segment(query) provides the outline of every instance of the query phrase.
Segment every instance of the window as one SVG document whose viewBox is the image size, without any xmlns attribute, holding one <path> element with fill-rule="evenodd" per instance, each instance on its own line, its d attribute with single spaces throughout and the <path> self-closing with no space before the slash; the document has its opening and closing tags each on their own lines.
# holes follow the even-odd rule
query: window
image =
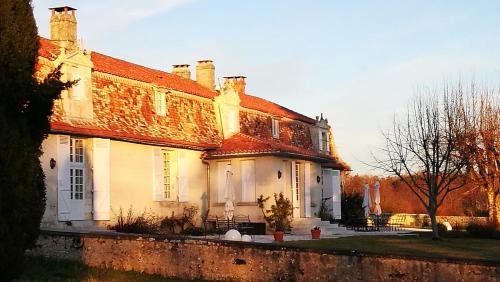
<svg viewBox="0 0 500 282">
<path fill-rule="evenodd" d="M 237 113 L 235 109 L 229 109 L 228 112 L 228 131 L 229 133 L 233 133 L 238 132 L 239 123 Z"/>
<path fill-rule="evenodd" d="M 171 167 L 170 156 L 170 152 L 166 150 L 162 150 L 163 171 L 163 188 L 164 198 L 167 199 L 171 199 L 172 194 L 171 187 Z"/>
<path fill-rule="evenodd" d="M 294 188 L 294 196 L 296 201 L 299 201 L 300 199 L 300 165 L 299 163 L 295 163 L 295 171 Z"/>
<path fill-rule="evenodd" d="M 79 101 L 84 100 L 85 96 L 86 84 L 85 78 L 78 74 L 73 74 L 72 76 L 73 80 L 78 82 L 76 84 L 72 86 L 71 93 L 71 99 L 74 100 Z"/>
<path fill-rule="evenodd" d="M 322 138 L 322 146 L 323 150 L 329 151 L 328 137 L 326 132 L 322 131 L 324 132 L 321 132 Z"/>
<path fill-rule="evenodd" d="M 84 200 L 84 172 L 85 168 L 84 161 L 84 150 L 83 139 L 71 138 L 70 141 L 70 175 L 69 173 L 70 181 L 70 200 Z"/>
<path fill-rule="evenodd" d="M 157 115 L 164 116 L 166 115 L 166 94 L 163 92 L 155 91 L 155 111 Z"/>
<path fill-rule="evenodd" d="M 77 139 L 71 138 L 70 147 L 70 162 L 79 163 L 83 163 L 83 157 L 84 159 L 83 152 L 83 140 L 81 139 Z"/>
<path fill-rule="evenodd" d="M 275 119 L 272 119 L 272 134 L 273 138 L 279 138 L 279 120 Z"/>
<path fill-rule="evenodd" d="M 256 202 L 256 194 L 255 190 L 256 186 L 255 179 L 255 160 L 246 160 L 241 162 L 241 166 L 242 172 L 241 170 L 242 186 L 242 197 L 241 202 Z"/>
<path fill-rule="evenodd" d="M 83 169 L 70 168 L 70 199 L 81 200 L 83 200 L 83 194 L 84 180 Z"/>
<path fill-rule="evenodd" d="M 327 131 L 320 130 L 318 136 L 319 138 L 318 143 L 319 151 L 324 151 L 328 152 L 330 151 L 329 144 L 329 139 Z"/>
</svg>

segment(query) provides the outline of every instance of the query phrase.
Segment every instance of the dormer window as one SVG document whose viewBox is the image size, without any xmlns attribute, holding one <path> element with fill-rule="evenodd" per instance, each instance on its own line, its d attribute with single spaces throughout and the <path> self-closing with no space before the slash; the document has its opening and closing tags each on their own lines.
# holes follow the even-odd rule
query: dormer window
<svg viewBox="0 0 500 282">
<path fill-rule="evenodd" d="M 279 137 L 279 120 L 277 119 L 272 119 L 272 134 L 273 138 L 274 138 L 278 139 Z"/>
<path fill-rule="evenodd" d="M 166 95 L 164 92 L 156 91 L 155 92 L 155 113 L 160 116 L 166 116 Z"/>
<path fill-rule="evenodd" d="M 76 74 L 73 74 L 73 80 L 78 82 L 72 87 L 71 92 L 71 99 L 77 101 L 81 101 L 85 99 L 86 82 L 84 78 L 80 75 Z"/>
<path fill-rule="evenodd" d="M 319 143 L 318 141 L 320 151 L 324 151 L 328 152 L 330 151 L 329 144 L 329 139 L 327 131 L 323 130 L 320 130 L 319 133 Z"/>
</svg>

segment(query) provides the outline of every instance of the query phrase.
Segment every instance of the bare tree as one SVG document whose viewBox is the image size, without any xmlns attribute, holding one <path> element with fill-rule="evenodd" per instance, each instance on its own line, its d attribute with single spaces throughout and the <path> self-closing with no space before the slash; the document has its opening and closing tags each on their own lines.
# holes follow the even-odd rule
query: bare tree
<svg viewBox="0 0 500 282">
<path fill-rule="evenodd" d="M 465 128 L 464 133 L 466 134 L 462 140 L 460 148 L 460 154 L 470 156 L 467 169 L 468 176 L 475 184 L 483 189 L 487 192 L 488 200 L 488 221 L 498 227 L 500 220 L 500 100 L 500 90 L 495 90 L 484 88 L 479 90 L 476 86 L 474 82 L 466 89 L 459 87 L 463 99 L 460 105 L 460 113 Z"/>
<path fill-rule="evenodd" d="M 463 175 L 466 165 L 467 158 L 458 153 L 458 139 L 463 133 L 462 119 L 458 118 L 456 105 L 457 101 L 456 91 L 444 86 L 442 95 L 438 95 L 429 91 L 423 95 L 416 96 L 410 103 L 403 119 L 394 118 L 393 128 L 383 133 L 385 145 L 382 149 L 382 157 L 374 157 L 376 163 L 374 166 L 399 177 L 417 197 L 420 203 L 424 205 L 431 220 L 433 235 L 433 239 L 439 239 L 436 217 L 437 211 L 449 193 L 464 186 L 465 182 Z"/>
</svg>

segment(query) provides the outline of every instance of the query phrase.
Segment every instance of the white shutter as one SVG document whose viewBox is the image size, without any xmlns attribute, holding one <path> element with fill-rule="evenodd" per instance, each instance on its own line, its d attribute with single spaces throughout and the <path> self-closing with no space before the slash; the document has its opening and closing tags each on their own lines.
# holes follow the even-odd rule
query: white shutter
<svg viewBox="0 0 500 282">
<path fill-rule="evenodd" d="M 110 139 L 93 138 L 93 220 L 110 220 Z"/>
<path fill-rule="evenodd" d="M 187 163 L 186 152 L 182 151 L 178 151 L 178 193 L 179 201 L 182 202 L 187 202 L 188 200 L 188 189 L 187 168 Z"/>
<path fill-rule="evenodd" d="M 304 166 L 304 195 L 305 215 L 307 217 L 311 217 L 311 204 L 310 175 L 311 174 L 310 163 L 305 163 Z"/>
<path fill-rule="evenodd" d="M 70 136 L 58 135 L 58 159 L 57 163 L 58 171 L 58 205 L 57 203 L 58 211 L 58 219 L 61 221 L 65 221 L 70 220 L 70 178 L 69 174 L 70 166 Z"/>
<path fill-rule="evenodd" d="M 156 201 L 163 201 L 164 199 L 164 193 L 163 166 L 162 153 L 160 148 L 153 147 L 153 199 Z"/>
<path fill-rule="evenodd" d="M 340 177 L 340 173 L 338 170 L 334 170 L 332 174 L 332 209 L 335 219 L 341 219 L 341 196 Z"/>
<path fill-rule="evenodd" d="M 320 129 L 318 132 L 318 134 L 319 140 L 318 138 L 319 143 L 318 144 L 320 152 L 321 150 L 322 152 L 323 148 L 322 140 L 323 142 L 322 137 L 322 133 Z"/>
<path fill-rule="evenodd" d="M 242 202 L 256 202 L 255 187 L 255 160 L 247 160 L 245 161 L 241 161 L 242 194 Z"/>
</svg>

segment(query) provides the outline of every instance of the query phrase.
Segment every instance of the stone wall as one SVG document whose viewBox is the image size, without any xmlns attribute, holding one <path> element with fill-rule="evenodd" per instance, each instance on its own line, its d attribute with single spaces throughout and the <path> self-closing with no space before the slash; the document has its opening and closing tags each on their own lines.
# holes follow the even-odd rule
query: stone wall
<svg viewBox="0 0 500 282">
<path fill-rule="evenodd" d="M 473 262 L 468 261 L 381 256 L 343 252 L 323 251 L 284 247 L 277 245 L 188 239 L 179 237 L 173 238 L 110 234 L 82 234 L 44 233 L 39 240 L 39 247 L 31 252 L 32 255 L 38 255 L 79 260 L 90 266 L 142 272 L 167 276 L 196 279 L 243 281 L 414 281 L 497 281 L 500 277 L 499 263 Z"/>
</svg>

